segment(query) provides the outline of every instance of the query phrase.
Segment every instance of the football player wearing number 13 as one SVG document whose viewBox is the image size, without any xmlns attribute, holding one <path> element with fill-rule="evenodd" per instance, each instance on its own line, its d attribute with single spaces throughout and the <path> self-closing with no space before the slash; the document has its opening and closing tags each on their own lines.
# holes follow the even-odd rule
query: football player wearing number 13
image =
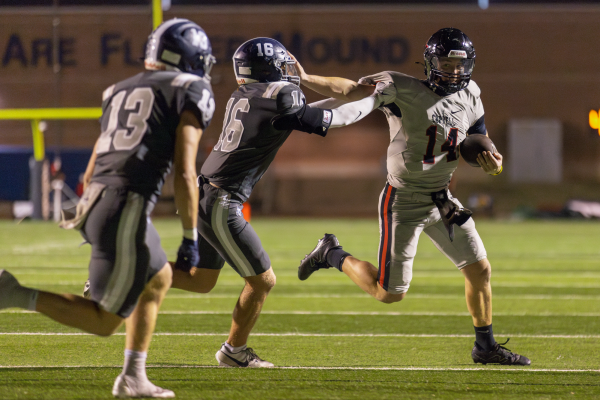
<svg viewBox="0 0 600 400">
<path fill-rule="evenodd" d="M 466 301 L 474 323 L 476 340 L 471 353 L 474 362 L 483 364 L 530 365 L 530 360 L 507 349 L 494 340 L 492 329 L 491 267 L 483 244 L 470 214 L 448 191 L 450 179 L 458 164 L 457 146 L 468 134 L 487 134 L 479 87 L 470 79 L 475 59 L 475 50 L 469 38 L 458 29 L 447 28 L 437 31 L 427 42 L 424 53 L 426 80 L 421 80 L 396 72 L 383 72 L 362 78 L 358 83 L 341 78 L 328 78 L 306 74 L 299 64 L 298 69 L 304 85 L 324 95 L 346 100 L 355 100 L 368 94 L 370 90 L 367 85 L 382 81 L 392 81 L 398 93 L 393 102 L 382 108 L 388 120 L 391 138 L 387 154 L 388 179 L 380 198 L 380 242 L 378 256 L 379 269 L 343 251 L 335 235 L 327 234 L 299 265 L 299 279 L 304 280 L 319 269 L 333 267 L 345 273 L 360 287 L 379 301 L 390 303 L 401 301 L 407 293 L 412 277 L 412 269 L 419 236 L 424 231 L 441 252 L 445 254 L 464 275 Z M 478 161 L 485 172 L 497 176 L 502 170 L 502 156 L 498 153 L 485 152 L 479 155 Z"/>
<path fill-rule="evenodd" d="M 306 104 L 297 76 L 292 75 L 293 61 L 282 44 L 270 38 L 256 38 L 243 43 L 233 55 L 234 72 L 239 86 L 227 103 L 222 132 L 217 143 L 203 165 L 199 179 L 200 193 L 199 218 L 198 222 L 200 261 L 193 273 L 176 266 L 173 276 L 173 287 L 201 293 L 209 292 L 214 287 L 225 261 L 245 280 L 245 286 L 234 309 L 232 323 L 228 339 L 215 354 L 220 366 L 253 368 L 272 367 L 272 363 L 259 358 L 253 350 L 247 347 L 247 340 L 269 292 L 275 284 L 276 278 L 271 267 L 271 262 L 252 226 L 242 216 L 242 205 L 249 197 L 255 185 L 265 172 L 293 129 L 325 136 L 329 128 L 344 126 L 363 117 L 381 105 L 387 97 L 390 102 L 394 93 L 390 85 L 380 84 L 376 92 L 357 102 L 348 104 L 336 109 L 313 108 Z"/>
<path fill-rule="evenodd" d="M 113 396 L 122 397 L 173 398 L 175 393 L 151 384 L 146 375 L 145 360 L 160 305 L 172 281 L 172 270 L 160 245 L 160 238 L 149 217 L 168 172 L 174 163 L 175 179 L 175 199 L 183 227 L 183 240 L 176 263 L 194 266 L 198 259 L 196 223 L 197 219 L 198 195 L 195 164 L 198 143 L 214 112 L 214 100 L 208 76 L 214 60 L 206 33 L 196 24 L 186 19 L 172 19 L 161 24 L 149 37 L 146 48 L 145 71 L 109 87 L 103 94 L 101 125 L 102 132 L 96 143 L 88 168 L 91 178 L 78 205 L 74 218 L 63 221 L 62 227 L 78 229 L 93 248 L 89 268 L 91 299 L 68 294 L 60 295 L 23 287 L 7 272 L 0 269 L 0 308 L 17 307 L 38 311 L 63 324 L 102 336 L 112 335 L 126 319 L 126 344 L 124 368 L 113 385 Z"/>
</svg>

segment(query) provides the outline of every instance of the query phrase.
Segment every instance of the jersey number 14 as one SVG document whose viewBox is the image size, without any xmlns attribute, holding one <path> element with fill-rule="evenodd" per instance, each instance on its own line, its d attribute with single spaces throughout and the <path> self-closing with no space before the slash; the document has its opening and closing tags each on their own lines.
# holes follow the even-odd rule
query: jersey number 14
<svg viewBox="0 0 600 400">
<path fill-rule="evenodd" d="M 453 128 L 449 131 L 447 140 L 442 144 L 441 149 L 442 152 L 446 152 L 446 158 L 447 162 L 455 161 L 458 159 L 456 149 L 458 138 L 458 128 Z M 436 141 L 437 133 L 437 125 L 432 125 L 427 129 L 426 134 L 429 138 L 425 154 L 423 160 L 423 164 L 435 164 L 435 159 L 434 150 Z"/>
</svg>

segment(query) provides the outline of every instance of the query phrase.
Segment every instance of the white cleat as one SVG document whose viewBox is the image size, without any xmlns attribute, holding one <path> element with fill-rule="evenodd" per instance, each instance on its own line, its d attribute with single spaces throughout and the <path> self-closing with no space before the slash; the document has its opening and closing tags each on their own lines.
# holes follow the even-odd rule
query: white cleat
<svg viewBox="0 0 600 400">
<path fill-rule="evenodd" d="M 23 302 L 19 300 L 24 296 L 19 295 L 22 287 L 14 276 L 10 273 L 4 269 L 0 269 L 0 309 L 3 309 L 17 307 L 21 307 Z"/>
<path fill-rule="evenodd" d="M 91 299 L 91 283 L 89 279 L 85 282 L 82 296 L 87 299 Z"/>
<path fill-rule="evenodd" d="M 120 374 L 116 379 L 112 391 L 113 396 L 120 398 L 174 398 L 175 394 L 173 391 L 161 388 L 153 384 L 147 379 L 136 379 L 130 376 Z"/>
<path fill-rule="evenodd" d="M 221 367 L 259 368 L 269 368 L 274 367 L 274 364 L 259 358 L 251 348 L 247 348 L 236 353 L 231 353 L 226 347 L 224 343 L 215 356 Z"/>
</svg>

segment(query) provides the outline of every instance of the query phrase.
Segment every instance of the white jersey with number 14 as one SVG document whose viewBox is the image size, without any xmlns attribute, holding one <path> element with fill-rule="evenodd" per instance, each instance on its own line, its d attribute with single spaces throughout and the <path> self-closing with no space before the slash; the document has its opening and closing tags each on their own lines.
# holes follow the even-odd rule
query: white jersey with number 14
<svg viewBox="0 0 600 400">
<path fill-rule="evenodd" d="M 387 71 L 362 78 L 359 83 L 394 82 L 397 92 L 394 102 L 382 108 L 387 118 L 390 129 L 390 143 L 387 154 L 388 183 L 396 188 L 419 192 L 433 192 L 447 188 L 452 174 L 458 165 L 458 145 L 465 138 L 470 127 L 485 114 L 480 97 L 480 89 L 473 80 L 464 90 L 444 97 L 437 95 L 423 82 L 413 77 L 397 72 Z"/>
</svg>

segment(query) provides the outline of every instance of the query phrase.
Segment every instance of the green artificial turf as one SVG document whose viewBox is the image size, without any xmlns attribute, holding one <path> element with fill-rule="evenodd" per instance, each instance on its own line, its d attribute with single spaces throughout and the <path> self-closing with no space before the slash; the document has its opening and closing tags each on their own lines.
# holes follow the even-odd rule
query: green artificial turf
<svg viewBox="0 0 600 400">
<path fill-rule="evenodd" d="M 422 235 L 410 290 L 404 301 L 386 306 L 367 296 L 344 275 L 334 270 L 320 270 L 303 283 L 296 278 L 297 265 L 325 232 L 336 234 L 345 250 L 362 259 L 376 262 L 378 242 L 377 220 L 258 219 L 251 221 L 271 258 L 277 280 L 248 343 L 263 358 L 273 362 L 278 368 L 267 370 L 216 369 L 214 355 L 227 336 L 233 308 L 244 282 L 226 265 L 213 292 L 203 295 L 171 289 L 163 304 L 148 359 L 148 375 L 155 383 L 175 391 L 179 399 L 520 399 L 600 399 L 600 223 L 580 221 L 512 222 L 483 221 L 476 223 L 493 265 L 494 331 L 499 342 L 511 337 L 507 347 L 532 359 L 531 367 L 484 366 L 471 362 L 470 353 L 474 338 L 472 323 L 464 301 L 464 276 Z M 0 312 L 0 399 L 109 399 L 114 378 L 119 374 L 123 356 L 123 329 L 110 338 L 94 337 L 60 325 L 38 314 L 13 309 Z M 77 232 L 60 230 L 52 223 L 0 221 L 0 267 L 11 271 L 23 284 L 54 291 L 80 293 L 87 275 L 90 246 L 77 247 L 83 241 Z M 169 258 L 174 259 L 181 238 L 181 224 L 175 219 L 157 219 L 155 223 Z"/>
</svg>

